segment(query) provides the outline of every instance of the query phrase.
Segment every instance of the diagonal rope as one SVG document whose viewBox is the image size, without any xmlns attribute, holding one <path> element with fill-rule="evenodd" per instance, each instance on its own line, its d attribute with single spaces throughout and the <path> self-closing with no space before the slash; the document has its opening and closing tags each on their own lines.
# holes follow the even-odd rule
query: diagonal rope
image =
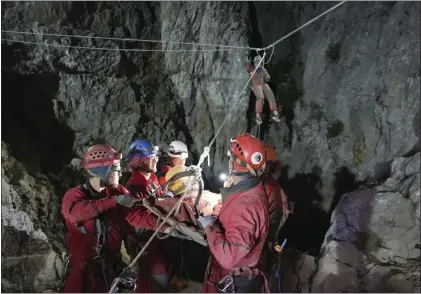
<svg viewBox="0 0 421 294">
<path fill-rule="evenodd" d="M 314 18 L 309 21 L 291 32 L 269 45 L 262 49 L 266 50 L 278 44 L 290 36 L 297 32 L 301 30 L 312 23 L 328 13 L 332 11 L 342 5 L 348 1 L 343 1 L 341 2 L 327 10 L 321 14 Z"/>
</svg>

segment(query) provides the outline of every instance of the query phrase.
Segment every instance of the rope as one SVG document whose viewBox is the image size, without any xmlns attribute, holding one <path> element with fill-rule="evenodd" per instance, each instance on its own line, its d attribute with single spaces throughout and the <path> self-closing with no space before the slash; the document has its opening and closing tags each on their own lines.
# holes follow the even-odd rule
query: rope
<svg viewBox="0 0 421 294">
<path fill-rule="evenodd" d="M 275 22 L 272 28 L 273 33 L 272 34 L 272 40 L 275 39 L 275 28 L 277 23 L 277 19 L 275 19 Z M 266 60 L 268 61 L 264 63 L 265 65 L 269 63 L 274 53 L 274 48 L 276 47 L 272 47 L 272 51 L 270 56 L 268 60 Z"/>
<path fill-rule="evenodd" d="M 287 38 L 295 33 L 299 31 L 307 26 L 320 18 L 326 14 L 332 11 L 340 6 L 346 2 L 348 1 L 343 1 L 332 7 L 316 17 L 304 24 L 288 34 L 281 38 L 264 48 L 262 49 L 265 50 L 266 50 L 272 47 L 273 47 Z"/>
<path fill-rule="evenodd" d="M 1 41 L 8 41 L 16 43 L 28 44 L 39 45 L 55 47 L 82 49 L 96 50 L 113 51 L 138 52 L 164 52 L 168 51 L 177 52 L 208 52 L 235 51 L 235 49 L 144 49 L 136 48 L 132 49 L 122 48 L 115 48 L 97 47 L 81 46 L 71 45 L 53 44 L 37 42 L 25 41 L 8 39 L 2 38 Z"/>
<path fill-rule="evenodd" d="M 262 58 L 252 75 L 251 75 L 249 80 L 243 89 L 240 93 L 241 96 L 241 94 L 247 86 L 254 74 L 256 70 L 260 65 L 261 62 L 263 61 L 266 54 L 266 50 L 272 47 L 272 48 L 278 44 L 290 36 L 306 27 L 323 16 L 337 8 L 343 4 L 348 1 L 342 1 L 311 20 L 299 27 L 293 31 L 286 35 L 269 45 L 263 48 L 254 50 L 259 51 L 264 50 L 264 53 Z M 210 164 L 209 152 L 211 146 L 215 140 L 226 121 L 231 111 L 230 111 L 225 118 L 223 122 L 214 137 L 209 145 L 205 147 L 203 152 L 200 157 L 199 161 L 197 165 L 199 167 L 203 162 L 206 157 L 208 157 L 208 167 Z M 273 56 L 273 52 L 272 50 L 272 54 Z M 257 53 L 260 55 L 258 52 Z"/>
<path fill-rule="evenodd" d="M 259 50 L 262 48 L 256 48 L 245 46 L 228 45 L 214 44 L 203 43 L 185 42 L 174 41 L 160 40 L 138 39 L 134 38 L 129 38 L 107 37 L 96 36 L 76 35 L 61 34 L 47 33 L 43 33 L 19 31 L 1 30 L 2 33 L 18 34 L 29 35 L 35 35 L 57 37 L 64 37 L 84 39 L 94 39 L 109 40 L 113 40 L 127 42 L 136 42 L 157 43 L 180 44 L 186 45 L 205 46 L 227 48 L 236 49 Z"/>
<path fill-rule="evenodd" d="M 21 41 L 2 38 L 2 41 L 7 41 L 25 44 L 41 45 L 46 46 L 69 48 L 83 49 L 96 50 L 115 51 L 138 52 L 162 52 L 166 51 L 181 52 L 196 52 L 200 51 L 207 52 L 239 50 L 240 49 L 254 50 L 258 51 L 262 50 L 266 50 L 276 45 L 295 33 L 299 31 L 333 10 L 348 1 L 342 1 L 298 28 L 264 48 L 257 48 L 245 46 L 225 45 L 200 43 L 171 41 L 128 38 L 106 37 L 95 36 L 73 35 L 46 33 L 39 33 L 18 31 L 2 30 L 2 33 L 33 35 L 39 35 L 57 37 L 82 38 L 91 39 L 116 40 L 123 41 L 139 42 L 162 43 L 182 44 L 200 46 L 209 46 L 225 48 L 228 49 L 203 49 L 199 50 L 195 49 L 135 49 L 113 48 L 95 47 L 79 46 L 43 43 L 26 41 Z M 273 54 L 273 51 L 268 61 L 269 62 Z"/>
<path fill-rule="evenodd" d="M 224 120 L 219 128 L 211 141 L 208 146 L 204 147 L 204 150 L 199 159 L 199 161 L 196 166 L 200 167 L 206 157 L 208 158 L 208 166 L 210 166 L 210 159 L 209 154 L 210 148 L 215 141 L 220 132 L 222 128 L 226 122 L 232 110 L 233 109 L 231 109 L 226 116 Z M 266 54 L 266 52 L 264 52 L 263 57 L 253 71 L 244 87 L 243 88 L 240 93 L 236 98 L 235 100 L 238 100 L 243 92 L 244 91 L 256 72 L 260 65 L 264 60 L 264 58 Z"/>
<path fill-rule="evenodd" d="M 177 207 L 177 205 L 183 201 L 184 199 L 184 195 L 182 195 L 174 207 L 169 211 L 167 215 L 163 220 L 161 224 L 157 227 L 155 231 L 146 243 L 138 254 L 133 260 L 120 274 L 114 281 L 109 292 L 107 293 L 113 293 L 118 285 L 118 281 L 127 270 L 134 266 L 139 259 L 143 254 L 153 240 L 159 232 L 159 231 L 173 213 Z"/>
<path fill-rule="evenodd" d="M 275 48 L 273 45 L 271 54 L 268 60 L 266 60 L 268 61 L 264 63 L 265 65 L 269 63 L 274 53 L 274 48 Z"/>
<path fill-rule="evenodd" d="M 257 134 L 257 138 L 260 139 L 260 128 L 261 124 L 258 124 Z"/>
</svg>

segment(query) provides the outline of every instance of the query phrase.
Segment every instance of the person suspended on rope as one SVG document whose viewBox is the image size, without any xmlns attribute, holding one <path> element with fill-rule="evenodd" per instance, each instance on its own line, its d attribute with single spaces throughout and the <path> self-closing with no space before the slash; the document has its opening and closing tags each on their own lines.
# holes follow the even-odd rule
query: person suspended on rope
<svg viewBox="0 0 421 294">
<path fill-rule="evenodd" d="M 266 167 L 265 171 L 260 177 L 268 196 L 270 220 L 269 233 L 268 233 L 265 256 L 265 271 L 269 277 L 271 292 L 280 292 L 280 281 L 278 273 L 279 273 L 279 264 L 280 258 L 279 254 L 281 250 L 281 240 L 279 240 L 279 234 L 288 217 L 291 212 L 288 207 L 288 200 L 286 195 L 274 176 L 280 168 L 280 163 L 277 159 L 276 151 L 274 145 L 265 145 L 266 159 Z"/>
<path fill-rule="evenodd" d="M 222 197 L 222 207 L 218 217 L 212 216 L 200 216 L 197 221 L 205 231 L 211 255 L 205 277 L 205 281 L 202 291 L 207 292 L 253 293 L 260 292 L 267 286 L 266 279 L 261 265 L 262 259 L 262 254 L 269 227 L 269 208 L 266 194 L 259 177 L 264 171 L 266 163 L 265 149 L 263 143 L 257 138 L 250 134 L 241 134 L 232 139 L 229 148 L 229 164 L 230 176 L 221 191 Z"/>
<path fill-rule="evenodd" d="M 129 166 L 131 170 L 131 176 L 126 185 L 129 191 L 142 197 L 149 197 L 152 191 L 156 190 L 159 185 L 156 175 L 154 174 L 157 170 L 156 165 L 157 165 L 159 148 L 153 145 L 150 140 L 138 139 L 131 143 L 128 154 Z M 170 292 L 171 270 L 171 266 L 164 256 L 164 246 L 160 239 L 154 239 L 148 248 L 147 253 L 138 263 L 138 285 L 136 289 L 137 293 L 148 292 Z M 132 257 L 136 256 L 141 247 L 147 242 L 153 233 L 153 230 L 138 230 L 136 238 L 129 238 L 126 247 L 128 252 Z M 162 196 L 166 191 L 160 191 L 157 196 Z"/>
<path fill-rule="evenodd" d="M 278 122 L 280 122 L 279 114 L 277 108 L 275 96 L 267 83 L 270 79 L 270 76 L 264 66 L 264 62 L 262 62 L 254 75 L 251 80 L 251 89 L 256 97 L 256 102 L 255 106 L 256 110 L 256 120 L 257 124 L 261 124 L 262 120 L 261 115 L 263 111 L 264 100 L 266 96 L 269 103 L 270 110 L 273 114 L 272 119 Z M 261 55 L 256 55 L 253 60 L 253 63 L 247 67 L 247 72 L 251 75 L 261 60 Z"/>
<path fill-rule="evenodd" d="M 121 175 L 120 163 L 121 155 L 108 145 L 94 145 L 88 149 L 83 158 L 82 164 L 87 175 L 87 181 L 82 185 L 77 186 L 67 191 L 63 197 L 61 210 L 67 229 L 67 245 L 70 255 L 64 286 L 64 292 L 75 293 L 86 292 L 90 293 L 107 292 L 113 281 L 119 273 L 122 263 L 120 253 L 122 241 L 130 232 L 129 224 L 138 228 L 147 228 L 154 229 L 157 224 L 157 217 L 145 211 L 136 211 L 127 216 L 126 211 L 139 202 L 118 182 Z M 161 229 L 164 233 L 168 225 Z"/>
<path fill-rule="evenodd" d="M 172 141 L 169 146 L 167 150 L 167 156 L 168 154 L 170 161 L 165 164 L 161 167 L 159 171 L 157 171 L 157 175 L 159 184 L 162 185 L 165 183 L 165 176 L 167 172 L 168 172 L 170 168 L 178 165 L 183 166 L 185 166 L 186 160 L 188 157 L 188 149 L 186 144 L 180 141 Z"/>
</svg>

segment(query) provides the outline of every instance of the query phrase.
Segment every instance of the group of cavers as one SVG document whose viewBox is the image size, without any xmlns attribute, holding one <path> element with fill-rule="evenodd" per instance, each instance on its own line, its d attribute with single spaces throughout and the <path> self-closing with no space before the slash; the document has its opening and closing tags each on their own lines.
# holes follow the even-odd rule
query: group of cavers
<svg viewBox="0 0 421 294">
<path fill-rule="evenodd" d="M 67 227 L 67 244 L 69 259 L 64 281 L 64 292 L 80 293 L 109 292 L 113 282 L 127 265 L 122 261 L 121 248 L 123 244 L 131 258 L 135 257 L 148 241 L 157 228 L 158 217 L 140 203 L 146 199 L 152 206 L 158 197 L 180 198 L 188 189 L 188 177 L 170 181 L 175 175 L 188 169 L 185 163 L 189 153 L 186 145 L 180 141 L 172 141 L 167 150 L 169 157 L 168 164 L 157 172 L 159 148 L 149 140 L 137 139 L 132 143 L 126 156 L 131 175 L 125 187 L 120 184 L 122 155 L 109 145 L 95 145 L 90 147 L 84 155 L 82 163 L 87 181 L 67 191 L 63 197 L 61 210 Z M 205 274 L 202 292 L 216 292 L 245 293 L 277 291 L 268 281 L 280 251 L 279 231 L 290 213 L 286 196 L 276 180 L 280 167 L 274 147 L 263 142 L 248 132 L 232 138 L 229 147 L 229 174 L 220 191 L 220 200 L 204 213 L 196 215 L 196 225 L 205 233 L 210 257 Z M 174 274 L 173 265 L 168 260 L 168 250 L 162 240 L 155 238 L 138 261 L 135 269 L 136 293 L 170 292 Z M 173 238 L 184 238 L 181 233 L 165 224 L 159 229 L 160 234 L 169 235 Z M 164 186 L 158 194 L 153 192 Z"/>
</svg>

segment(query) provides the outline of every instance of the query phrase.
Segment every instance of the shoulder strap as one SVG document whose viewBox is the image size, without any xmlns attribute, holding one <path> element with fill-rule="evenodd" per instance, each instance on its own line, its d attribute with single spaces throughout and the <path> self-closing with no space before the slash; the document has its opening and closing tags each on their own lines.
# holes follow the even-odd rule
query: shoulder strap
<svg viewBox="0 0 421 294">
<path fill-rule="evenodd" d="M 96 247 L 97 255 L 100 255 L 102 251 L 102 247 L 105 245 L 106 241 L 108 227 L 102 216 L 101 215 L 95 218 L 95 219 L 97 234 L 97 242 Z M 90 191 L 87 183 L 86 183 L 82 185 L 82 188 L 83 192 L 87 198 L 93 198 L 92 195 L 91 191 Z"/>
</svg>

